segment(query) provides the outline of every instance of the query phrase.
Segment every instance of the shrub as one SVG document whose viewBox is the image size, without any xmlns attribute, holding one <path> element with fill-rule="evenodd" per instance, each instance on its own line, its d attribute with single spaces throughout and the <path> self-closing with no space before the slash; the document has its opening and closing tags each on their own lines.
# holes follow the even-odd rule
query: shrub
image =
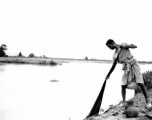
<svg viewBox="0 0 152 120">
<path fill-rule="evenodd" d="M 35 57 L 35 56 L 32 52 L 31 55 L 30 53 L 28 57 L 31 58 Z"/>
<path fill-rule="evenodd" d="M 56 62 L 52 60 L 50 61 L 50 65 L 57 65 L 57 62 Z"/>
<path fill-rule="evenodd" d="M 152 87 L 152 71 L 146 71 L 146 72 L 142 74 L 145 86 L 146 86 L 147 90 L 151 89 Z"/>
<path fill-rule="evenodd" d="M 150 90 L 152 87 L 152 71 L 147 71 L 142 74 L 144 82 L 144 84 L 147 90 Z M 135 90 L 135 94 L 142 92 L 139 86 L 138 89 Z"/>
</svg>

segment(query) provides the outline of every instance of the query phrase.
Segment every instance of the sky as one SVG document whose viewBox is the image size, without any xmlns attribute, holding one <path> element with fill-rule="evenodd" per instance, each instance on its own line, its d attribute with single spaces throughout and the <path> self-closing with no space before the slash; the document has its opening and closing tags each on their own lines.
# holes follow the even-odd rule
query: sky
<svg viewBox="0 0 152 120">
<path fill-rule="evenodd" d="M 137 60 L 144 60 L 151 61 L 152 59 L 151 53 L 152 49 L 151 45 L 152 37 L 152 0 L 0 0 L 0 44 L 6 44 L 9 49 L 5 52 L 9 55 L 18 55 L 21 50 L 23 55 L 28 56 L 31 52 L 38 56 L 44 55 L 48 57 L 61 58 L 76 58 L 83 59 L 87 56 L 91 59 L 112 59 L 113 51 L 107 48 L 105 44 L 108 39 L 113 39 L 115 42 L 120 44 L 124 42 L 137 45 L 137 49 L 132 49 L 131 51 Z"/>
</svg>

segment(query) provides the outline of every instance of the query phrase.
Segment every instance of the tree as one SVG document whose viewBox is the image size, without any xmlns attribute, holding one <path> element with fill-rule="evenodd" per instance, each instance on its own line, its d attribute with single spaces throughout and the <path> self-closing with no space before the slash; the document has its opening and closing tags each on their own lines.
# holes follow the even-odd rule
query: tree
<svg viewBox="0 0 152 120">
<path fill-rule="evenodd" d="M 31 55 L 30 53 L 28 57 L 35 57 L 35 56 L 32 52 Z"/>
<path fill-rule="evenodd" d="M 20 52 L 18 56 L 21 57 L 22 57 L 22 53 Z"/>
<path fill-rule="evenodd" d="M 7 45 L 3 44 L 0 46 L 0 57 L 6 57 L 7 56 L 5 52 L 7 49 Z"/>
</svg>

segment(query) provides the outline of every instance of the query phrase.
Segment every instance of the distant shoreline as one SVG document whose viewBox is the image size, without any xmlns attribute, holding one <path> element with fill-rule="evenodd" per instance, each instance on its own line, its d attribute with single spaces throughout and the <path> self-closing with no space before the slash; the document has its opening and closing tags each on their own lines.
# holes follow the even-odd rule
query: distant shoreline
<svg viewBox="0 0 152 120">
<path fill-rule="evenodd" d="M 56 61 L 59 61 L 64 62 L 62 61 L 67 62 L 88 62 L 101 63 L 110 63 L 111 65 L 112 61 L 113 60 L 107 60 L 93 59 L 86 59 L 88 60 L 84 59 L 80 59 L 68 58 L 48 58 Z M 141 64 L 152 64 L 152 61 L 138 61 L 140 65 Z"/>
<path fill-rule="evenodd" d="M 35 64 L 50 65 L 61 65 L 63 63 L 78 62 L 86 62 L 101 63 L 107 63 L 111 64 L 112 62 L 112 60 L 106 60 L 90 59 L 81 59 L 65 58 L 51 58 L 47 57 L 45 58 L 35 57 L 31 58 L 25 57 L 0 57 L 0 63 L 11 63 L 26 64 Z M 152 64 L 152 61 L 138 61 L 140 65 L 141 64 Z"/>
<path fill-rule="evenodd" d="M 62 64 L 51 59 L 41 58 L 35 58 L 21 57 L 0 57 L 0 63 L 6 63 L 21 64 L 31 64 L 46 65 L 53 65 L 51 66 L 56 65 L 60 65 Z"/>
</svg>

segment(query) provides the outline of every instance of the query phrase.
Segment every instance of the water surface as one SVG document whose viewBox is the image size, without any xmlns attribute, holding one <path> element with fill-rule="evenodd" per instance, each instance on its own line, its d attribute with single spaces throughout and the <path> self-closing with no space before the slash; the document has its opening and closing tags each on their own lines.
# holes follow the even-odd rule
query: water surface
<svg viewBox="0 0 152 120">
<path fill-rule="evenodd" d="M 89 63 L 81 62 L 83 63 L 74 62 L 72 63 L 65 63 L 62 65 L 51 67 L 53 66 L 28 65 L 4 64 L 0 64 L 0 120 L 81 120 L 89 113 L 92 106 L 100 90 L 105 77 L 107 74 L 112 64 L 94 63 Z M 112 74 L 107 82 L 103 101 L 102 108 L 106 108 L 111 104 L 117 104 L 121 99 L 121 77 L 123 73 L 121 70 L 121 65 L 118 65 L 115 70 Z M 152 69 L 152 65 L 141 65 L 142 72 Z M 133 91 L 127 90 L 127 100 L 133 96 Z M 52 82 L 53 79 L 56 82 Z"/>
</svg>

